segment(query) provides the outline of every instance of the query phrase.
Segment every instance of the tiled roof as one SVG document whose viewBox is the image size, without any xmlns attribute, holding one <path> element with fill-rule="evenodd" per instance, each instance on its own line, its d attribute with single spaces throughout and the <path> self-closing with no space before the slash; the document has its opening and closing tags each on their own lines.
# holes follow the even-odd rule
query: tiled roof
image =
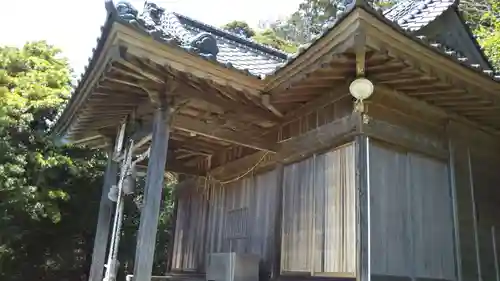
<svg viewBox="0 0 500 281">
<path fill-rule="evenodd" d="M 296 54 L 287 54 L 278 50 L 262 45 L 253 41 L 175 13 L 167 13 L 161 8 L 152 3 L 146 3 L 153 10 L 147 10 L 141 14 L 127 2 L 120 2 L 115 6 L 112 0 L 106 0 L 106 7 L 108 11 L 108 19 L 103 27 L 101 36 L 93 53 L 73 92 L 79 92 L 82 85 L 96 61 L 97 55 L 100 51 L 114 21 L 119 21 L 138 27 L 139 31 L 147 33 L 156 39 L 172 46 L 182 48 L 189 52 L 195 53 L 206 59 L 215 61 L 225 66 L 262 79 L 266 75 L 272 75 L 284 68 L 330 31 L 353 10 L 354 5 L 350 6 L 343 14 L 328 26 L 324 33 L 316 37 L 309 43 L 299 48 Z M 454 4 L 454 0 L 403 0 L 404 2 L 381 14 L 368 5 L 363 5 L 364 9 L 415 41 L 467 67 L 490 77 L 496 81 L 500 81 L 500 76 L 490 69 L 484 69 L 478 64 L 471 64 L 467 58 L 436 42 L 430 42 L 424 36 L 417 37 L 410 32 L 427 25 Z M 74 99 L 83 99 L 80 95 L 73 95 L 67 104 L 79 103 Z M 59 113 L 58 119 L 67 112 L 68 107 L 63 105 L 64 110 Z"/>
<path fill-rule="evenodd" d="M 146 2 L 143 12 L 140 15 L 137 10 L 128 3 L 124 2 L 120 2 L 115 6 L 115 10 L 108 8 L 108 12 L 117 14 L 119 20 L 131 23 L 147 32 L 162 37 L 166 43 L 173 44 L 183 48 L 191 52 L 195 52 L 208 59 L 214 60 L 228 67 L 243 71 L 251 75 L 259 77 L 272 72 L 286 62 L 288 55 L 283 52 L 257 43 L 253 41 L 212 26 L 207 25 L 182 15 L 167 11 L 151 2 Z"/>
<path fill-rule="evenodd" d="M 453 5 L 455 4 L 456 0 L 403 0 L 396 4 L 395 6 L 384 12 L 384 16 L 391 21 L 395 22 L 402 28 L 412 31 L 418 30 L 432 22 L 441 15 Z"/>
<path fill-rule="evenodd" d="M 251 74 L 258 75 L 264 75 L 272 72 L 286 61 L 289 55 L 281 51 L 258 43 L 248 38 L 244 38 L 240 36 L 201 22 L 180 14 L 174 13 L 186 30 L 188 30 L 194 35 L 204 32 L 208 32 L 216 37 L 219 50 L 217 57 L 217 61 L 225 64 L 230 63 L 236 68 L 242 70 L 248 70 Z"/>
<path fill-rule="evenodd" d="M 391 11 L 382 12 L 375 9 L 367 4 L 362 4 L 364 9 L 379 19 L 414 41 L 425 46 L 426 47 L 431 49 L 442 55 L 447 57 L 464 66 L 488 77 L 495 81 L 500 82 L 500 73 L 497 73 L 489 69 L 484 69 L 478 64 L 470 62 L 468 58 L 453 50 L 453 49 L 438 42 L 430 40 L 424 36 L 416 36 L 409 30 L 390 19 L 387 15 Z M 329 24 L 327 28 L 323 33 L 315 37 L 311 42 L 307 44 L 305 48 L 299 48 L 298 52 L 290 56 L 289 61 L 280 68 L 275 71 L 276 72 L 284 68 L 303 53 L 311 46 L 321 39 L 324 35 L 328 33 L 338 25 L 342 20 L 348 16 L 355 7 L 355 5 L 352 5 L 347 8 L 345 12 L 338 17 L 335 21 Z M 407 2 L 413 2 L 424 3 L 424 5 L 414 6 L 421 8 L 414 10 L 405 10 L 416 15 L 420 14 L 427 2 L 438 3 L 450 2 L 452 0 L 426 0 L 422 1 L 416 0 L 407 0 Z M 396 14 L 395 10 L 393 13 Z"/>
</svg>

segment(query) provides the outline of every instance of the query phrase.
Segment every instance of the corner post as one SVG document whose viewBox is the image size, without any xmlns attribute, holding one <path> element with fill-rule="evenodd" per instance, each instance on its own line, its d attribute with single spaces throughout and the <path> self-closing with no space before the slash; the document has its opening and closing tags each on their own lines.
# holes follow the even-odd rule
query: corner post
<svg viewBox="0 0 500 281">
<path fill-rule="evenodd" d="M 357 271 L 356 275 L 358 281 L 371 281 L 371 266 L 370 237 L 370 177 L 369 173 L 370 171 L 369 146 L 370 138 L 361 132 L 355 139 L 356 155 L 356 179 L 357 221 Z"/>
<path fill-rule="evenodd" d="M 170 107 L 166 104 L 160 104 L 157 108 L 154 114 L 154 118 L 151 149 L 148 164 L 143 208 L 142 210 L 136 249 L 134 269 L 134 280 L 141 281 L 147 281 L 151 280 L 158 223 L 159 213 L 164 183 L 164 173 L 167 157 L 169 134 Z"/>
<path fill-rule="evenodd" d="M 113 204 L 108 198 L 108 193 L 112 185 L 116 184 L 116 179 L 118 171 L 118 166 L 116 162 L 112 160 L 112 149 L 108 153 L 108 158 L 106 170 L 104 176 L 104 180 L 102 188 L 96 232 L 94 242 L 91 267 L 89 274 L 89 281 L 101 281 L 103 277 L 104 266 L 106 258 L 106 253 L 113 210 Z"/>
<path fill-rule="evenodd" d="M 271 270 L 271 277 L 273 280 L 277 280 L 281 274 L 282 264 L 281 260 L 283 243 L 282 239 L 283 235 L 283 197 L 284 192 L 283 188 L 284 166 L 282 162 L 277 163 L 275 170 L 276 172 L 277 195 L 276 214 L 275 218 L 274 241 L 274 250 L 273 248 L 274 255 L 274 259 Z"/>
<path fill-rule="evenodd" d="M 457 281 L 463 281 L 462 272 L 461 249 L 460 240 L 460 229 L 458 213 L 458 208 L 456 180 L 455 166 L 456 162 L 455 157 L 455 146 L 450 133 L 449 124 L 446 129 L 447 130 L 448 144 L 448 171 L 450 192 L 450 196 L 452 205 L 453 227 L 453 232 L 455 263 L 455 272 Z"/>
<path fill-rule="evenodd" d="M 356 188 L 357 232 L 356 255 L 356 279 L 359 281 L 371 281 L 371 247 L 370 242 L 371 238 L 370 211 L 370 154 L 369 150 L 370 144 L 370 139 L 366 134 L 366 125 L 371 121 L 363 104 L 364 99 L 370 97 L 372 93 L 367 97 L 363 97 L 353 89 L 351 89 L 351 84 L 349 88 L 351 94 L 355 99 L 353 116 L 356 120 L 357 128 L 357 134 L 355 138 L 355 164 L 356 178 L 355 182 Z M 360 27 L 354 37 L 354 47 L 356 59 L 356 77 L 361 78 L 366 76 L 366 33 L 364 29 Z M 353 4 L 357 6 L 367 5 L 365 0 L 356 0 Z"/>
</svg>

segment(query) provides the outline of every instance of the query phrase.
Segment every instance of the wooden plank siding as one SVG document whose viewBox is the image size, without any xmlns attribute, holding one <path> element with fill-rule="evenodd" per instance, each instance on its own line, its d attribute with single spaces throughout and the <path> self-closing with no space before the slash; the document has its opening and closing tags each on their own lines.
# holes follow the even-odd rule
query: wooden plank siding
<svg viewBox="0 0 500 281">
<path fill-rule="evenodd" d="M 497 275 L 498 269 L 498 247 L 494 248 L 500 240 L 498 233 L 492 232 L 492 227 L 499 228 L 500 220 L 498 209 L 500 205 L 500 192 L 498 188 L 500 181 L 500 175 L 497 168 L 500 161 L 499 153 L 490 145 L 479 145 L 453 135 L 451 137 L 454 142 L 454 148 L 453 153 L 455 161 L 454 165 L 455 169 L 457 215 L 461 269 L 461 277 L 463 281 L 492 280 L 498 281 Z"/>
<path fill-rule="evenodd" d="M 403 150 L 399 150 L 378 144 L 372 144 L 370 148 L 371 218 L 371 271 L 374 276 L 392 276 L 446 280 L 455 280 L 455 273 L 453 239 L 453 219 L 450 192 L 448 180 L 447 164 L 429 157 Z"/>
<path fill-rule="evenodd" d="M 286 166 L 284 170 L 284 183 L 282 253 L 282 269 L 284 273 L 300 272 L 315 275 L 354 276 L 355 272 L 355 236 L 356 217 L 355 212 L 355 187 L 354 144 L 347 144 L 324 154 L 317 155 L 296 163 Z"/>
<path fill-rule="evenodd" d="M 498 209 L 500 205 L 500 193 L 498 189 L 500 181 L 500 175 L 495 167 L 498 167 L 499 160 L 497 155 L 481 153 L 471 149 L 471 162 L 473 182 L 474 199 L 476 207 L 477 235 L 482 280 L 496 280 L 496 267 L 495 254 L 493 244 L 493 240 L 491 228 L 500 226 L 500 219 Z"/>
<path fill-rule="evenodd" d="M 194 187 L 190 190 L 186 190 L 180 195 L 176 228 L 173 269 L 175 271 L 193 271 L 204 272 L 208 253 L 227 252 L 252 253 L 258 255 L 262 260 L 261 268 L 264 274 L 269 274 L 275 253 L 274 228 L 278 198 L 277 175 L 276 171 L 272 171 L 250 177 L 225 185 L 214 184 L 200 185 Z"/>
</svg>

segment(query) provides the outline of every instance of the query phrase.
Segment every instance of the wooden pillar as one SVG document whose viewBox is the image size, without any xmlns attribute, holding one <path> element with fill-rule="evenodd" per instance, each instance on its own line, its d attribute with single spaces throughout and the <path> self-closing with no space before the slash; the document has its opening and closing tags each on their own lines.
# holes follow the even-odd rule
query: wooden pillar
<svg viewBox="0 0 500 281">
<path fill-rule="evenodd" d="M 481 259 L 479 245 L 479 238 L 477 217 L 477 206 L 475 198 L 475 187 L 473 171 L 473 164 L 470 147 L 468 147 L 467 151 L 468 165 L 469 179 L 470 193 L 472 210 L 473 224 L 475 251 L 477 271 L 477 275 L 478 281 L 482 281 L 484 279 L 482 278 Z"/>
<path fill-rule="evenodd" d="M 361 133 L 355 138 L 356 152 L 356 169 L 357 211 L 358 215 L 357 232 L 357 280 L 362 281 L 367 281 L 371 280 L 371 274 L 370 237 L 370 177 L 369 173 L 370 169 L 369 164 L 369 138 Z"/>
<path fill-rule="evenodd" d="M 98 216 L 96 233 L 95 235 L 91 266 L 89 274 L 89 281 L 101 281 L 103 277 L 104 266 L 106 258 L 106 252 L 108 244 L 109 232 L 113 210 L 113 203 L 108 198 L 110 187 L 116 183 L 118 168 L 117 163 L 112 160 L 112 150 L 108 154 L 108 160 L 103 183 Z"/>
<path fill-rule="evenodd" d="M 462 281 L 462 263 L 461 256 L 460 233 L 458 211 L 458 206 L 456 185 L 455 162 L 455 147 L 450 136 L 448 139 L 448 149 L 449 155 L 448 170 L 449 176 L 450 194 L 452 205 L 453 222 L 454 244 L 455 265 L 456 279 L 458 281 Z"/>
<path fill-rule="evenodd" d="M 151 149 L 148 164 L 144 199 L 138 236 L 134 268 L 134 280 L 139 281 L 147 281 L 151 280 L 152 270 L 154 255 L 160 206 L 164 184 L 164 172 L 166 163 L 169 135 L 169 117 L 170 114 L 168 106 L 163 106 L 155 110 L 154 118 Z"/>
<path fill-rule="evenodd" d="M 280 276 L 281 272 L 281 264 L 282 242 L 282 236 L 283 229 L 282 225 L 283 219 L 283 194 L 284 196 L 283 187 L 283 182 L 284 166 L 281 162 L 276 165 L 277 197 L 276 214 L 275 218 L 274 241 L 274 250 L 273 248 L 274 256 L 274 260 L 272 265 L 271 274 L 271 278 L 275 280 Z"/>
</svg>

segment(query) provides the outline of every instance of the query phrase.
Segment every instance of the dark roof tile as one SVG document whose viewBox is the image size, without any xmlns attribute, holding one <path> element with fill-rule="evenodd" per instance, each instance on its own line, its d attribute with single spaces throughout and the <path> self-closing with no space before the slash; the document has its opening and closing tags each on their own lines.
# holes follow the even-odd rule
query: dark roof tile
<svg viewBox="0 0 500 281">
<path fill-rule="evenodd" d="M 226 67 L 241 71 L 244 73 L 262 78 L 266 75 L 272 75 L 289 64 L 319 40 L 322 36 L 317 36 L 310 42 L 298 48 L 297 52 L 293 54 L 288 54 L 209 25 L 200 22 L 176 13 L 168 13 L 163 9 L 150 2 L 145 3 L 150 7 L 140 15 L 128 2 L 120 2 L 115 6 L 111 0 L 106 0 L 106 8 L 108 12 L 108 19 L 102 29 L 101 37 L 97 39 L 97 46 L 89 60 L 89 62 L 76 85 L 73 92 L 78 92 L 89 73 L 88 69 L 95 64 L 96 55 L 102 48 L 104 39 L 107 35 L 113 21 L 120 21 L 136 26 L 142 31 L 167 44 L 183 48 L 187 51 L 196 53 L 204 58 L 214 60 Z M 482 69 L 480 65 L 468 63 L 466 57 L 451 49 L 436 42 L 430 42 L 423 36 L 416 36 L 411 33 L 425 26 L 434 20 L 453 5 L 456 0 L 407 0 L 382 13 L 370 7 L 364 6 L 368 11 L 414 40 L 430 47 L 444 55 L 467 67 L 490 77 L 494 80 L 500 81 L 500 76 L 491 70 Z M 337 19 L 329 24 L 323 35 L 327 33 L 346 17 L 354 7 L 354 5 L 349 8 Z M 200 50 L 200 35 L 209 41 L 209 49 Z M 73 101 L 69 101 L 61 108 L 64 108 Z M 71 100 L 78 98 L 73 94 Z M 63 114 L 61 110 L 57 119 Z"/>
<path fill-rule="evenodd" d="M 405 0 L 407 1 L 402 1 L 391 8 L 384 12 L 384 16 L 391 21 L 396 22 L 403 28 L 413 31 L 418 30 L 427 25 L 438 17 L 451 7 L 456 1 L 454 0 Z"/>
</svg>

